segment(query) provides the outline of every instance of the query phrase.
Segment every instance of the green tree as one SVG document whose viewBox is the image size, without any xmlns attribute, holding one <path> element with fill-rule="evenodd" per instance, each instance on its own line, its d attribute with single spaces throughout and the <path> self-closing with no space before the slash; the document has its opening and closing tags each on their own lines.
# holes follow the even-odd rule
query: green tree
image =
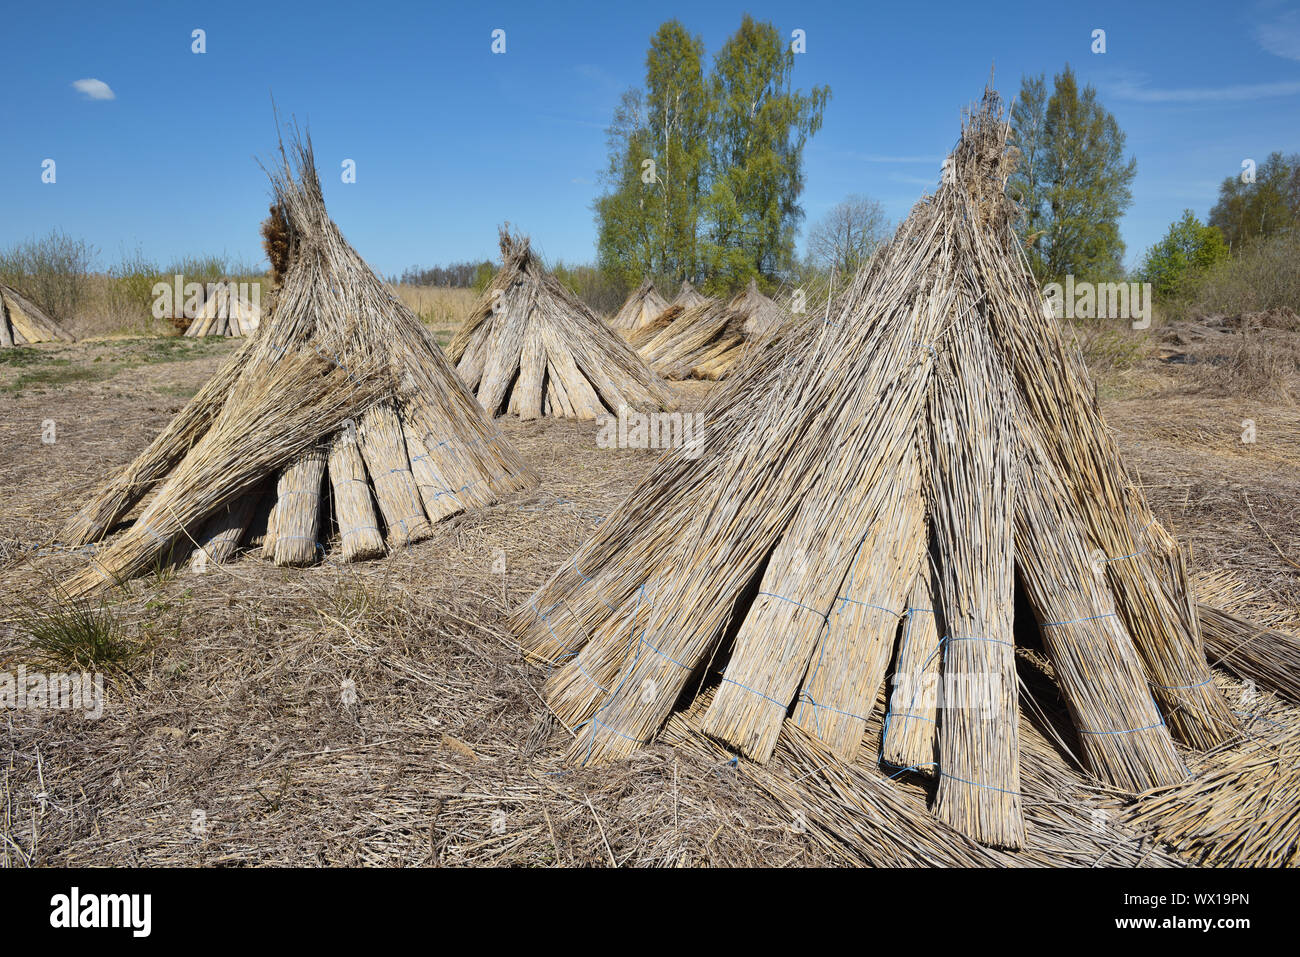
<svg viewBox="0 0 1300 957">
<path fill-rule="evenodd" d="M 1021 90 L 1012 107 L 1012 138 L 1020 153 L 1019 164 L 1008 182 L 1008 191 L 1022 206 L 1024 215 L 1020 225 L 1022 237 L 1030 251 L 1035 249 L 1040 239 L 1046 232 L 1046 205 L 1044 191 L 1047 180 L 1046 162 L 1047 146 L 1045 132 L 1047 93 L 1044 76 L 1022 78 Z"/>
<path fill-rule="evenodd" d="M 647 274 L 672 286 L 686 277 L 698 281 L 706 275 L 717 292 L 735 288 L 754 276 L 774 277 L 793 264 L 794 236 L 803 213 L 797 202 L 803 188 L 802 153 L 807 140 L 819 129 L 830 90 L 816 87 L 808 95 L 791 89 L 793 55 L 773 26 L 746 18 L 715 59 L 713 73 L 706 77 L 702 63 L 704 44 L 675 20 L 662 24 L 652 38 L 647 56 L 645 89 L 626 92 L 607 131 L 608 164 L 602 175 L 606 190 L 594 205 L 598 231 L 598 260 L 602 268 L 629 287 Z"/>
<path fill-rule="evenodd" d="M 646 61 L 646 89 L 625 92 L 608 133 L 609 165 L 604 175 L 609 190 L 596 202 L 599 262 L 629 286 L 648 274 L 672 283 L 699 276 L 697 235 L 708 148 L 706 138 L 710 105 L 702 65 L 704 48 L 701 38 L 691 36 L 677 20 L 663 23 L 652 38 Z"/>
<path fill-rule="evenodd" d="M 697 234 L 708 149 L 706 138 L 711 105 L 703 71 L 703 39 L 691 36 L 679 21 L 673 20 L 662 24 L 652 39 L 646 62 L 646 118 L 656 166 L 653 182 L 648 184 L 654 196 L 653 211 L 654 260 L 650 272 L 675 283 L 687 278 L 698 278 Z"/>
<path fill-rule="evenodd" d="M 1243 181 L 1244 173 L 1224 179 L 1219 190 L 1219 199 L 1209 214 L 1209 223 L 1219 228 L 1231 248 L 1236 249 L 1246 241 L 1271 235 L 1281 229 L 1294 224 L 1300 219 L 1300 154 L 1285 155 L 1275 151 L 1254 170 L 1254 182 Z"/>
<path fill-rule="evenodd" d="M 1190 209 L 1185 211 L 1181 219 L 1171 225 L 1166 235 L 1148 250 L 1139 269 L 1140 281 L 1150 282 L 1157 296 L 1164 298 L 1176 297 L 1187 288 L 1187 283 L 1205 272 L 1209 267 L 1228 257 L 1228 246 L 1219 228 L 1202 224 Z"/>
<path fill-rule="evenodd" d="M 830 92 L 828 87 L 814 87 L 808 95 L 791 89 L 794 55 L 775 28 L 745 15 L 739 28 L 718 53 L 710 83 L 713 112 L 710 128 L 709 191 L 704 210 L 703 258 L 714 288 L 735 288 L 755 276 L 773 277 L 793 263 L 795 232 L 804 213 L 797 202 L 803 188 L 802 155 L 806 141 L 820 129 Z"/>
<path fill-rule="evenodd" d="M 1052 95 L 1046 98 L 1044 77 L 1023 79 L 1020 101 L 1012 114 L 1012 137 L 1022 156 L 1022 167 L 1008 184 L 1026 212 L 1020 227 L 1035 274 L 1042 282 L 1059 281 L 1069 273 L 1079 278 L 1102 277 L 1120 272 L 1125 247 L 1119 235 L 1119 219 L 1132 202 L 1131 184 L 1136 174 L 1136 160 L 1124 156 L 1125 137 L 1113 115 L 1101 105 L 1091 84 L 1081 90 L 1068 63 L 1062 73 L 1055 76 Z"/>
<path fill-rule="evenodd" d="M 594 208 L 598 231 L 597 248 L 598 262 L 602 270 L 628 288 L 638 282 L 643 275 L 653 271 L 655 243 L 652 231 L 654 194 L 644 188 L 642 163 L 651 153 L 650 131 L 646 120 L 643 93 L 638 89 L 630 89 L 623 94 L 607 133 L 609 161 L 602 175 L 608 190 L 595 201 Z M 647 198 L 651 203 L 651 211 L 646 211 Z"/>
</svg>

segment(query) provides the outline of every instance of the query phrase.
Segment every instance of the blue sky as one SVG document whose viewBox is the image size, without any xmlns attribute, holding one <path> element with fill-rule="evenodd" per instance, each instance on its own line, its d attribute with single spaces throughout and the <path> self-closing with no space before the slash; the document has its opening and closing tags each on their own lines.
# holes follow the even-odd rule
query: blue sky
<svg viewBox="0 0 1300 957">
<path fill-rule="evenodd" d="M 0 114 L 0 247 L 56 227 L 93 242 L 105 267 L 138 247 L 156 262 L 208 251 L 261 263 L 257 226 L 267 210 L 268 182 L 256 162 L 276 146 L 271 104 L 309 124 L 332 215 L 361 254 L 385 276 L 406 267 L 496 256 L 496 225 L 506 220 L 529 233 L 546 256 L 573 262 L 594 259 L 595 231 L 591 210 L 605 156 L 605 129 L 621 91 L 643 82 L 647 41 L 660 22 L 676 17 L 704 40 L 710 61 L 747 11 L 789 35 L 796 27 L 807 32 L 807 52 L 796 57 L 795 85 L 832 87 L 824 128 L 805 151 L 808 224 L 850 192 L 875 197 L 896 220 L 938 179 L 942 158 L 955 140 L 962 108 L 979 96 L 992 64 L 1004 96 L 1014 95 L 1024 73 L 1055 73 L 1068 61 L 1116 115 L 1139 165 L 1133 205 L 1122 226 L 1131 264 L 1186 207 L 1206 215 L 1221 179 L 1273 150 L 1300 151 L 1300 4 L 1278 0 L 1160 3 L 899 3 L 522 2 L 475 4 L 317 1 L 303 4 L 235 3 L 11 4 L 6 14 Z M 114 98 L 96 99 L 73 84 L 90 78 L 106 83 Z M 191 53 L 191 30 L 206 30 L 207 53 Z M 494 28 L 506 30 L 506 54 L 489 51 Z M 340 182 L 342 160 L 356 161 L 357 183 Z M 41 163 L 56 160 L 57 183 L 41 183 Z M 1106 53 L 1091 53 L 1091 32 L 1106 30 Z"/>
</svg>

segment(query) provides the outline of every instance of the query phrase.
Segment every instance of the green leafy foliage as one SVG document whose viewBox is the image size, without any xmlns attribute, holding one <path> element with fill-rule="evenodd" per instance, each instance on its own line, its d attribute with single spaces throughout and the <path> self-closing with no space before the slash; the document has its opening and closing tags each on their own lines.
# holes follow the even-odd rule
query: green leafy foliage
<svg viewBox="0 0 1300 957">
<path fill-rule="evenodd" d="M 1062 281 L 1068 273 L 1082 279 L 1108 279 L 1122 272 L 1124 245 L 1119 234 L 1119 220 L 1132 201 L 1131 185 L 1136 175 L 1136 160 L 1124 158 L 1125 137 L 1113 115 L 1102 106 L 1092 85 L 1081 90 L 1069 65 L 1054 78 L 1053 92 L 1048 97 L 1044 77 L 1026 77 L 1012 115 L 1012 141 L 1021 151 L 1021 163 L 1007 187 L 1026 210 L 1020 228 L 1034 273 L 1043 282 Z"/>
<path fill-rule="evenodd" d="M 795 232 L 804 214 L 797 202 L 804 185 L 801 154 L 808 139 L 820 129 L 830 94 L 829 87 L 817 87 L 807 94 L 791 90 L 794 55 L 771 24 L 759 23 L 746 14 L 739 29 L 718 53 L 711 85 L 715 107 L 711 128 L 710 190 L 705 212 L 704 264 L 712 285 L 733 289 L 757 276 L 774 277 L 792 265 Z"/>
<path fill-rule="evenodd" d="M 1181 219 L 1171 225 L 1166 235 L 1148 250 L 1139 269 L 1139 281 L 1150 282 L 1156 295 L 1165 299 L 1177 296 L 1185 292 L 1189 282 L 1228 256 L 1228 246 L 1218 227 L 1203 225 L 1190 209 L 1185 211 Z"/>
<path fill-rule="evenodd" d="M 1209 223 L 1219 229 L 1230 247 L 1234 250 L 1249 240 L 1267 237 L 1300 221 L 1300 154 L 1285 155 L 1275 151 L 1254 170 L 1254 182 L 1246 182 L 1244 173 L 1226 178 L 1220 186 L 1218 201 L 1210 212 Z"/>
<path fill-rule="evenodd" d="M 595 203 L 599 264 L 626 289 L 648 274 L 669 289 L 683 279 L 707 278 L 706 291 L 727 292 L 758 276 L 766 283 L 794 267 L 794 234 L 804 213 L 797 203 L 803 188 L 802 153 L 807 140 L 819 130 L 830 90 L 822 86 L 806 94 L 792 89 L 793 54 L 774 27 L 748 16 L 717 55 L 712 73 L 706 76 L 702 63 L 704 44 L 675 20 L 662 24 L 653 37 L 647 57 L 646 87 L 626 92 L 608 129 L 609 162 L 603 176 L 607 190 Z"/>
<path fill-rule="evenodd" d="M 1244 242 L 1229 258 L 1222 259 L 1188 281 L 1186 297 L 1190 312 L 1234 314 L 1284 308 L 1300 311 L 1300 226 L 1279 231 L 1269 236 Z"/>
</svg>

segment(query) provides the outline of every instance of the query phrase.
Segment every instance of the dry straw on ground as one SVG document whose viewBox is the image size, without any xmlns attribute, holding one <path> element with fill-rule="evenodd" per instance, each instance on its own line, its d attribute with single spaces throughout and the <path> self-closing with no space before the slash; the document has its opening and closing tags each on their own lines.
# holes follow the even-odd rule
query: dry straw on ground
<svg viewBox="0 0 1300 957">
<path fill-rule="evenodd" d="M 281 286 L 273 292 L 270 318 L 133 463 L 89 502 L 63 529 L 63 541 L 75 546 L 104 539 L 155 486 L 159 489 L 125 535 L 108 540 L 90 567 L 66 585 L 73 595 L 129 577 L 195 549 L 196 563 L 225 560 L 240 540 L 261 542 L 264 555 L 282 565 L 311 564 L 337 535 L 348 559 L 377 555 L 381 533 L 391 549 L 428 535 L 431 521 L 486 504 L 533 481 L 532 473 L 464 388 L 434 340 L 417 318 L 386 288 L 345 240 L 326 212 L 309 142 L 296 136 L 270 174 L 281 216 L 270 221 L 288 229 L 288 257 Z M 265 488 L 268 508 L 248 507 L 246 496 Z M 257 514 L 267 515 L 265 531 L 255 527 Z"/>
<path fill-rule="evenodd" d="M 473 313 L 448 346 L 448 355 L 460 376 L 489 415 L 508 414 L 529 420 L 545 416 L 588 420 L 626 408 L 648 412 L 671 408 L 674 400 L 663 382 L 624 340 L 577 297 L 554 278 L 532 252 L 528 238 L 513 237 L 503 228 L 500 237 L 503 265 Z"/>
<path fill-rule="evenodd" d="M 938 193 L 921 201 L 895 236 L 837 295 L 822 318 L 792 325 L 755 347 L 704 409 L 709 428 L 699 457 L 670 453 L 575 555 L 511 619 L 527 653 L 556 666 L 546 686 L 548 704 L 576 734 L 569 756 L 579 762 L 621 759 L 655 738 L 674 711 L 704 688 L 717 687 L 698 724 L 705 734 L 762 762 L 779 749 L 787 716 L 845 757 L 863 748 L 860 732 L 882 702 L 883 660 L 896 660 L 900 623 L 935 563 L 932 603 L 944 628 L 936 653 L 945 690 L 973 681 L 973 698 L 946 696 L 937 716 L 937 740 L 893 741 L 891 754 L 938 755 L 935 813 L 979 842 L 1013 849 L 1025 844 L 1023 719 L 1017 714 L 1011 612 L 1015 564 L 1019 564 L 1081 760 L 1094 778 L 1122 792 L 1176 785 L 1186 776 L 1170 736 L 1204 749 L 1234 737 L 1236 723 L 1207 665 L 1182 553 L 1155 519 L 1100 416 L 1085 367 L 1044 307 L 1016 237 L 1004 183 L 1016 160 L 997 96 L 992 91 L 966 124 Z M 819 664 L 832 660 L 849 681 L 828 681 Z M 908 505 L 920 478 L 922 505 Z"/>
<path fill-rule="evenodd" d="M 1197 610 L 1209 660 L 1265 691 L 1276 694 L 1294 703 L 1300 703 L 1300 622 L 1294 609 L 1289 611 L 1277 606 L 1264 595 L 1232 574 L 1218 570 L 1200 576 L 1196 582 Z"/>
</svg>

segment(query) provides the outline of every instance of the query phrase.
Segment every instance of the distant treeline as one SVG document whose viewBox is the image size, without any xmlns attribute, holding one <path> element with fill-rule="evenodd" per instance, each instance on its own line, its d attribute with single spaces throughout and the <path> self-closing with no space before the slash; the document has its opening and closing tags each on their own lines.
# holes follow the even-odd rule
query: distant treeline
<svg viewBox="0 0 1300 957">
<path fill-rule="evenodd" d="M 562 261 L 548 263 L 548 268 L 558 280 L 598 312 L 612 312 L 620 306 L 630 290 L 630 286 L 619 277 L 593 264 L 567 264 Z M 499 264 L 484 261 L 476 263 L 472 262 L 454 263 L 443 266 L 423 267 L 411 266 L 399 276 L 390 277 L 390 282 L 416 286 L 486 289 L 499 268 Z"/>
<path fill-rule="evenodd" d="M 461 262 L 438 266 L 427 267 L 411 266 L 393 281 L 411 285 L 468 288 L 484 288 L 498 269 L 492 262 L 484 260 L 479 262 Z"/>
</svg>

